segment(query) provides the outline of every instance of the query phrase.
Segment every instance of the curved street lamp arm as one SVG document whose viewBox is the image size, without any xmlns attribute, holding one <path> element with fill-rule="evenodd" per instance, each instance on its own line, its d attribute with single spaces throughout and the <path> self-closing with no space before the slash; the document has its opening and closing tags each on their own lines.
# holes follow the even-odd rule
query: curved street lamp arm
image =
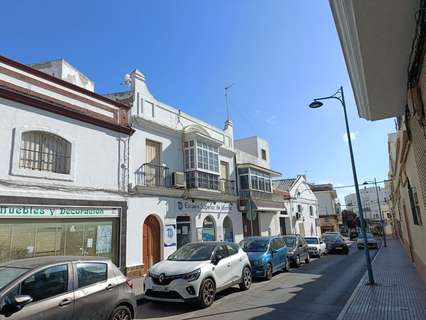
<svg viewBox="0 0 426 320">
<path fill-rule="evenodd" d="M 343 87 L 340 87 L 334 94 L 330 96 L 322 97 L 314 99 L 314 101 L 326 100 L 331 99 L 335 99 L 339 100 L 342 104 L 344 103 L 343 100 L 343 95 L 342 90 L 343 92 Z"/>
</svg>

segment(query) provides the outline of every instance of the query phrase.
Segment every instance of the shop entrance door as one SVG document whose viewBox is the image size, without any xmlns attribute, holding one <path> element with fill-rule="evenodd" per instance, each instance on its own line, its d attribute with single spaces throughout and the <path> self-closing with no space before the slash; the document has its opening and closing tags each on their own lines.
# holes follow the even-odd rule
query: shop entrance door
<svg viewBox="0 0 426 320">
<path fill-rule="evenodd" d="M 143 260 L 144 268 L 145 272 L 154 264 L 161 260 L 161 233 L 160 224 L 157 218 L 153 215 L 149 215 L 145 220 L 143 227 Z"/>
<path fill-rule="evenodd" d="M 255 218 L 253 221 L 250 220 L 247 213 L 242 213 L 243 219 L 243 231 L 244 237 L 254 236 L 258 236 L 260 235 L 259 224 L 259 215 L 256 211 Z M 253 225 L 253 229 L 252 231 L 252 227 Z"/>
<path fill-rule="evenodd" d="M 179 216 L 176 218 L 177 228 L 177 247 L 178 249 L 182 246 L 186 244 L 191 242 L 191 224 L 190 217 L 188 216 Z"/>
<path fill-rule="evenodd" d="M 280 231 L 281 235 L 285 235 L 287 234 L 286 219 L 285 217 L 281 217 L 279 218 L 280 224 Z"/>
</svg>

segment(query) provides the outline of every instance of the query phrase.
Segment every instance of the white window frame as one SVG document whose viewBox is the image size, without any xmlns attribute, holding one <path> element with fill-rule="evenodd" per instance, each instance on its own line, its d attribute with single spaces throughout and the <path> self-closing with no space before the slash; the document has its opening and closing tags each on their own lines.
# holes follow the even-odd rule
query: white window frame
<svg viewBox="0 0 426 320">
<path fill-rule="evenodd" d="M 13 130 L 13 146 L 12 163 L 11 167 L 10 174 L 16 176 L 28 177 L 41 179 L 65 181 L 75 181 L 75 159 L 77 151 L 76 143 L 71 137 L 56 130 L 51 128 L 38 126 L 23 126 L 21 127 L 15 127 Z M 26 168 L 22 168 L 19 166 L 20 162 L 20 155 L 22 139 L 22 134 L 28 131 L 39 131 L 48 133 L 56 135 L 68 141 L 71 145 L 70 170 L 70 174 L 63 174 L 54 172 L 46 171 L 42 171 L 34 170 Z"/>
<path fill-rule="evenodd" d="M 189 139 L 184 141 L 184 143 L 188 143 L 188 147 L 183 146 L 183 151 L 188 150 L 190 156 L 190 151 L 193 147 L 194 151 L 194 167 L 186 167 L 186 157 L 184 153 L 184 166 L 185 172 L 190 171 L 199 171 L 216 175 L 220 176 L 220 156 L 219 147 L 215 146 L 196 138 L 192 138 L 194 139 Z M 198 143 L 204 143 L 209 146 L 216 148 L 217 148 L 217 152 L 213 151 L 214 155 L 216 153 L 218 162 L 217 163 L 217 171 L 215 171 L 203 168 L 198 167 Z M 210 152 L 212 152 L 207 150 L 203 148 L 200 148 L 200 150 Z M 191 140 L 194 144 L 192 147 L 189 145 Z M 209 156 L 208 154 L 208 159 L 210 159 Z"/>
<path fill-rule="evenodd" d="M 267 173 L 265 173 L 260 170 L 249 168 L 249 180 L 250 190 L 253 190 L 267 193 L 271 193 L 273 192 L 272 187 L 272 181 L 270 175 Z M 252 183 L 252 177 L 256 177 L 258 182 L 258 188 L 255 188 Z M 260 179 L 264 179 L 264 189 L 263 191 L 260 187 Z M 269 190 L 266 190 L 266 185 L 269 185 Z M 258 175 L 257 171 L 258 172 L 260 173 Z"/>
</svg>

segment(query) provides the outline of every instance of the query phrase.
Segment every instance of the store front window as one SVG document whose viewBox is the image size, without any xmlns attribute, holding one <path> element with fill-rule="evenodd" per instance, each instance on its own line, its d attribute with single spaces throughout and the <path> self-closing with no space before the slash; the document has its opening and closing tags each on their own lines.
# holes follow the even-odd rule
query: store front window
<svg viewBox="0 0 426 320">
<path fill-rule="evenodd" d="M 202 240 L 205 241 L 215 241 L 216 239 L 215 224 L 213 219 L 211 216 L 207 216 L 204 220 L 203 222 L 202 233 Z"/>
<path fill-rule="evenodd" d="M 20 220 L 4 219 L 0 224 L 0 263 L 11 260 L 25 258 L 41 256 L 71 255 L 84 256 L 101 256 L 110 258 L 114 263 L 118 264 L 118 219 L 57 220 L 52 220 L 34 221 L 34 219 L 24 219 Z"/>
</svg>

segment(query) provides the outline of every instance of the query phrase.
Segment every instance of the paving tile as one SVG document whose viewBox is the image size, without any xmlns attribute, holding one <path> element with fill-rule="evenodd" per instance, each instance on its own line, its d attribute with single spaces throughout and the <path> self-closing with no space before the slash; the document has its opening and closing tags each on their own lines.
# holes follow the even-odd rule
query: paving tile
<svg viewBox="0 0 426 320">
<path fill-rule="evenodd" d="M 368 319 L 380 320 L 384 319 L 389 320 L 409 320 L 426 319 L 426 286 L 420 278 L 411 262 L 403 250 L 398 240 L 388 240 L 388 247 L 381 249 L 373 263 L 373 271 L 375 280 L 378 285 L 372 286 L 367 285 L 368 280 L 366 275 L 362 278 L 361 283 L 355 290 L 339 317 L 338 320 L 370 320 Z"/>
</svg>

